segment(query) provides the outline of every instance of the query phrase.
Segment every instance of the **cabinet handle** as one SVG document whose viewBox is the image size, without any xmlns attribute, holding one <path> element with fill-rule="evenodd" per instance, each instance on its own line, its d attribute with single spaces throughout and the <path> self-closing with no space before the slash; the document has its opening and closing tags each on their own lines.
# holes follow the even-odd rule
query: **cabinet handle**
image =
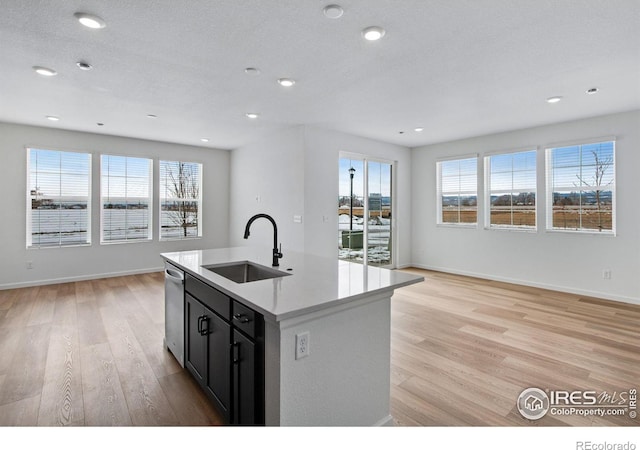
<svg viewBox="0 0 640 450">
<path fill-rule="evenodd" d="M 241 323 L 246 323 L 250 322 L 250 320 L 246 315 L 238 313 L 238 314 L 233 315 L 233 318 Z"/>
<path fill-rule="evenodd" d="M 197 326 L 197 330 L 200 335 L 202 335 L 202 322 L 205 316 L 199 316 L 198 319 Z"/>
<path fill-rule="evenodd" d="M 210 334 L 209 327 L 209 318 L 205 315 L 198 317 L 198 330 L 197 330 L 201 336 L 204 336 Z M 204 326 L 206 323 L 206 329 Z"/>
<path fill-rule="evenodd" d="M 238 342 L 234 341 L 232 345 L 233 358 L 233 362 L 234 364 L 238 364 L 240 361 L 239 350 L 239 346 L 240 344 Z"/>
</svg>

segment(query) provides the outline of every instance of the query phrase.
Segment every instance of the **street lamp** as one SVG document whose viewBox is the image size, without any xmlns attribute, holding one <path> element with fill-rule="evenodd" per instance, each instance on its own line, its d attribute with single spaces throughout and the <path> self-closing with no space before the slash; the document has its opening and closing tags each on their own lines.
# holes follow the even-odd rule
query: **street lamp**
<svg viewBox="0 0 640 450">
<path fill-rule="evenodd" d="M 352 166 L 349 170 L 350 180 L 350 231 L 354 230 L 353 229 L 353 181 L 354 175 L 356 171 Z"/>
</svg>

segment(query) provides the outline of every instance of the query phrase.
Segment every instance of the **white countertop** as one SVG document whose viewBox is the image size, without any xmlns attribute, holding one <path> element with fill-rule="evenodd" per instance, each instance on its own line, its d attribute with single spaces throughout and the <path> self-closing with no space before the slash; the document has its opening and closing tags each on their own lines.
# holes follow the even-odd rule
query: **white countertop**
<svg viewBox="0 0 640 450">
<path fill-rule="evenodd" d="M 201 266 L 224 263 L 248 261 L 271 267 L 271 249 L 260 247 L 237 247 L 228 248 L 186 251 L 160 254 L 164 259 L 213 286 L 224 293 L 237 299 L 264 315 L 267 320 L 280 321 L 366 297 L 372 294 L 395 289 L 422 281 L 423 277 L 412 274 L 369 266 L 365 269 L 364 265 L 334 259 L 286 251 L 277 269 L 292 275 L 244 283 L 236 283 Z"/>
</svg>

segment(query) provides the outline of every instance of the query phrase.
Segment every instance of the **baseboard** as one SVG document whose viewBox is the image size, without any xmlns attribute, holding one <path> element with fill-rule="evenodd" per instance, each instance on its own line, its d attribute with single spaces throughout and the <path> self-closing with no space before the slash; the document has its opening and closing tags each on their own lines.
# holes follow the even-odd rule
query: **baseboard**
<svg viewBox="0 0 640 450">
<path fill-rule="evenodd" d="M 472 277 L 494 281 L 533 287 L 560 292 L 615 301 L 637 305 L 640 305 L 640 298 L 616 295 L 610 293 L 577 289 L 565 286 L 561 286 L 544 283 L 531 282 L 531 281 L 498 276 L 482 273 L 472 272 L 420 264 L 413 264 L 408 267 L 413 267 L 421 269 Z"/>
<path fill-rule="evenodd" d="M 105 278 L 110 278 L 124 276 L 158 272 L 162 271 L 163 267 L 158 267 L 156 268 L 149 268 L 126 271 L 84 275 L 80 276 L 69 277 L 41 280 L 37 280 L 15 283 L 9 283 L 0 285 L 0 290 L 14 289 L 46 285 L 57 284 Z"/>
<path fill-rule="evenodd" d="M 393 418 L 391 415 L 387 415 L 387 416 L 383 418 L 377 422 L 372 426 L 376 427 L 381 427 L 394 426 Z"/>
</svg>

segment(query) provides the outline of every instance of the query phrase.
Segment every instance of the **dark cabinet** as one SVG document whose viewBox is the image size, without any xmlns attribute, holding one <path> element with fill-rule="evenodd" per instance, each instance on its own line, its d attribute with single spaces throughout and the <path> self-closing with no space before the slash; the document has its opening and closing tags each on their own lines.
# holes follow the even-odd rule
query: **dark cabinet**
<svg viewBox="0 0 640 450">
<path fill-rule="evenodd" d="M 262 316 L 251 309 L 219 292 L 214 288 L 187 274 L 185 281 L 185 366 L 198 382 L 218 408 L 228 422 L 233 424 L 254 425 L 264 424 L 264 361 L 263 339 L 264 320 Z"/>
<path fill-rule="evenodd" d="M 200 327 L 201 322 L 201 318 L 204 313 L 204 306 L 196 300 L 191 295 L 185 294 L 185 366 L 202 386 L 206 381 L 206 339 L 202 335 Z"/>
<path fill-rule="evenodd" d="M 236 330 L 233 330 L 233 370 L 234 392 L 234 423 L 245 424 L 255 424 L 259 423 L 259 419 L 257 415 L 259 409 L 255 400 L 258 396 L 256 390 L 256 344 Z"/>
<path fill-rule="evenodd" d="M 186 319 L 185 329 L 187 330 L 186 345 L 186 367 L 214 401 L 227 421 L 231 419 L 231 375 L 229 370 L 231 326 L 211 310 L 187 293 L 185 297 Z"/>
</svg>

